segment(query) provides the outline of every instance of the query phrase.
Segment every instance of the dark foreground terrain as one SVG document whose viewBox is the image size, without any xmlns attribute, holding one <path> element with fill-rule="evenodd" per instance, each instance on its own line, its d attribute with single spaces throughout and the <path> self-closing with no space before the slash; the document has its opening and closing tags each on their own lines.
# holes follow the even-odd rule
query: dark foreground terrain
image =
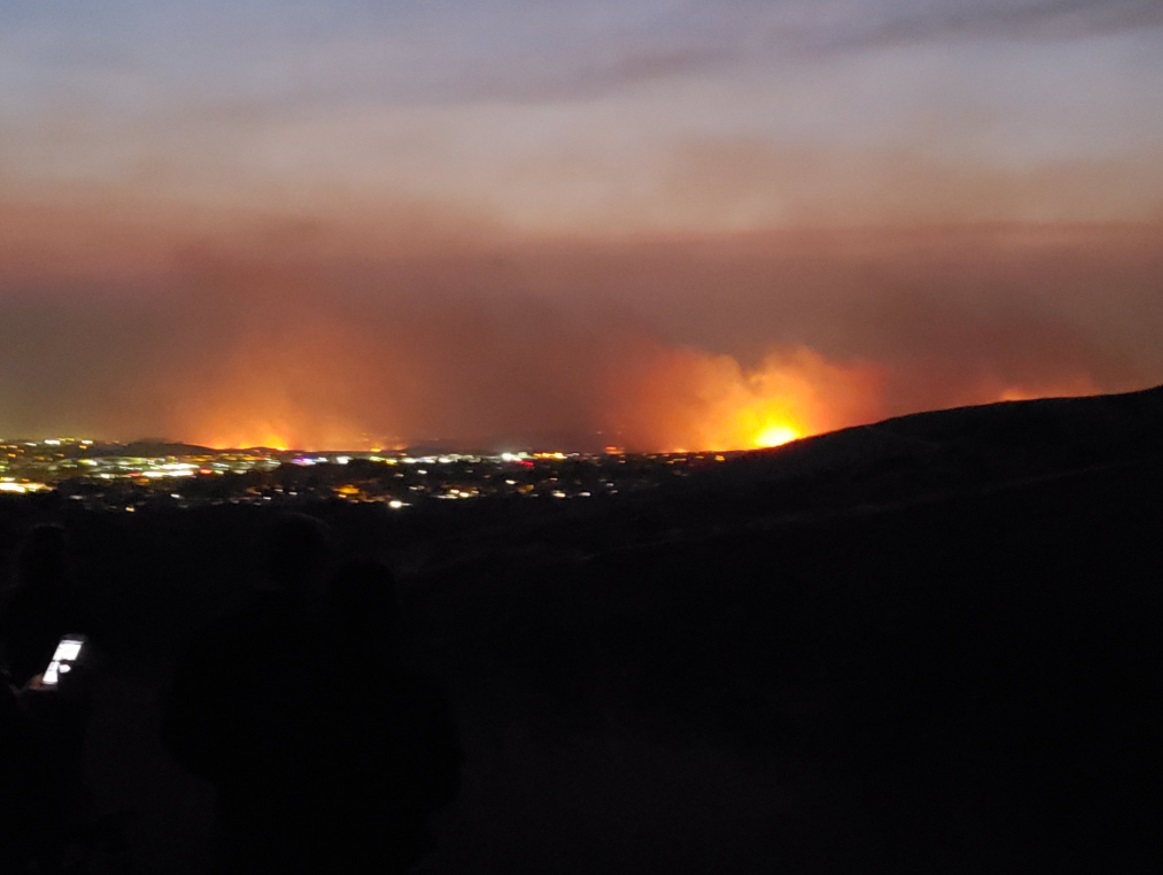
<svg viewBox="0 0 1163 875">
<path fill-rule="evenodd" d="M 752 454 L 634 497 L 532 511 L 530 502 L 481 503 L 395 516 L 374 507 L 326 503 L 315 510 L 334 527 L 346 550 L 381 555 L 397 568 L 407 614 L 409 654 L 444 683 L 460 723 L 466 757 L 462 794 L 437 824 L 441 848 L 423 871 L 435 873 L 632 873 L 1160 871 L 1154 843 L 1163 806 L 1158 759 L 1163 710 L 1163 389 L 1129 395 L 1014 403 L 909 417 Z M 175 662 L 198 627 L 238 607 L 261 578 L 261 540 L 270 515 L 250 506 L 124 515 L 87 513 L 43 495 L 0 504 L 0 548 L 7 564 L 30 524 L 55 520 L 67 525 L 94 639 L 104 656 L 88 753 L 88 778 L 101 811 L 123 813 L 129 848 L 94 859 L 98 871 L 201 872 L 211 867 L 211 791 L 168 758 L 158 739 L 159 711 Z"/>
</svg>

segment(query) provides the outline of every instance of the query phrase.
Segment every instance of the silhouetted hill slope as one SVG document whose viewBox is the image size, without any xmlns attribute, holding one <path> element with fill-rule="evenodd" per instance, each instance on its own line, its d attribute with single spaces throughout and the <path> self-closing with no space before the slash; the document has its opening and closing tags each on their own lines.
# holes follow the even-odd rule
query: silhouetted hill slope
<svg viewBox="0 0 1163 875">
<path fill-rule="evenodd" d="M 569 790 L 588 813 L 637 805 L 626 824 L 602 818 L 600 850 L 576 837 L 580 825 L 544 838 L 553 811 L 577 811 L 531 774 L 520 785 L 540 805 L 540 828 L 524 832 L 509 786 L 489 769 L 482 778 L 501 805 L 488 827 L 522 832 L 520 845 L 498 847 L 468 828 L 440 872 L 468 871 L 487 847 L 497 863 L 479 871 L 539 871 L 559 864 L 562 835 L 584 844 L 563 871 L 639 871 L 663 864 L 670 871 L 918 872 L 1151 871 L 1160 863 L 1154 841 L 1163 783 L 1155 752 L 1163 713 L 1163 446 L 1160 389 L 1120 396 L 1010 403 L 906 417 L 736 459 L 625 502 L 526 520 L 504 546 L 482 539 L 458 544 L 471 561 L 445 563 L 418 582 L 416 608 L 435 647 L 431 657 L 453 690 L 466 722 L 487 728 L 477 756 L 506 763 L 523 756 L 551 771 L 563 755 L 586 765 Z M 649 791 L 700 786 L 703 802 L 675 793 L 663 803 Z M 646 789 L 617 770 L 654 769 Z M 710 778 L 701 764 L 709 755 L 717 764 Z M 637 768 L 619 758 L 633 750 Z"/>
<path fill-rule="evenodd" d="M 1155 848 L 1163 782 L 1157 751 L 1163 715 L 1163 389 L 1125 395 L 1022 402 L 919 414 L 736 457 L 643 493 L 584 501 L 443 502 L 405 514 L 335 501 L 317 506 L 345 551 L 378 553 L 395 562 L 404 588 L 408 654 L 449 689 L 466 751 L 464 788 L 442 825 L 431 875 L 475 873 L 896 873 L 1155 872 L 1163 863 Z M 139 871 L 208 872 L 212 809 L 206 791 L 165 756 L 155 730 L 173 659 L 198 627 L 241 604 L 262 576 L 262 546 L 272 518 L 261 507 L 229 506 L 105 515 L 37 495 L 30 501 L 0 501 L 0 551 L 8 564 L 28 524 L 55 518 L 68 528 L 81 600 L 107 671 L 90 765 L 101 804 L 136 814 L 131 843 Z"/>
<path fill-rule="evenodd" d="M 1055 398 L 1008 402 L 915 414 L 801 440 L 777 449 L 747 453 L 734 462 L 692 479 L 691 488 L 770 489 L 776 486 L 802 491 L 805 505 L 838 505 L 900 500 L 928 493 L 943 494 L 1152 457 L 1163 450 L 1163 390 L 1162 386 L 1137 392 L 1077 398 Z M 811 501 L 808 488 L 828 496 L 827 502 Z"/>
<path fill-rule="evenodd" d="M 1015 484 L 1128 465 L 1163 456 L 1163 387 L 1119 395 L 1011 402 L 918 414 L 813 437 L 774 449 L 734 454 L 642 492 L 610 498 L 555 503 L 489 502 L 442 511 L 443 526 L 432 525 L 421 564 L 492 563 L 550 561 L 596 555 L 637 545 L 700 539 L 743 526 L 766 526 L 808 518 L 824 519 L 964 495 L 984 494 Z"/>
<path fill-rule="evenodd" d="M 533 736 L 598 733 L 614 747 L 735 752 L 721 764 L 733 790 L 716 787 L 754 827 L 737 839 L 747 850 L 720 845 L 717 871 L 909 872 L 1148 871 L 1155 867 L 1154 822 L 1163 807 L 1155 748 L 1163 714 L 1163 587 L 1163 457 L 1156 455 L 835 514 L 741 519 L 564 562 L 551 558 L 462 569 L 429 586 L 427 605 L 442 667 L 470 721 L 495 721 L 499 711 L 519 715 L 507 730 Z M 612 827 L 598 867 L 571 871 L 633 871 L 664 858 L 674 871 L 700 872 L 699 863 L 667 856 L 690 839 L 661 839 L 675 829 L 699 830 L 681 799 L 638 815 L 638 835 Z M 511 859 L 511 871 L 536 871 L 552 853 L 535 839 Z M 609 774 L 593 793 L 593 805 L 607 804 L 622 780 Z M 745 780 L 742 769 L 772 776 L 772 785 Z M 634 843 L 655 836 L 647 850 Z"/>
<path fill-rule="evenodd" d="M 102 446 L 98 448 L 103 455 L 120 455 L 150 458 L 173 456 L 182 456 L 211 453 L 215 451 L 207 447 L 166 440 L 162 438 L 142 438 L 124 445 Z"/>
</svg>

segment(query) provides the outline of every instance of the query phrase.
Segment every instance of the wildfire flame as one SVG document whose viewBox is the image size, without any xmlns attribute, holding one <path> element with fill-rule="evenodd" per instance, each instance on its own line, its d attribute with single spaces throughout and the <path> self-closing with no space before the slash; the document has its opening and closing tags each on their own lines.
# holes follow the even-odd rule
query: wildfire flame
<svg viewBox="0 0 1163 875">
<path fill-rule="evenodd" d="M 628 450 L 661 452 L 737 450 L 776 447 L 801 438 L 910 411 L 889 387 L 894 374 L 887 366 L 863 361 L 835 361 L 805 347 L 772 351 L 754 367 L 747 367 L 731 356 L 657 345 L 607 357 L 604 370 L 587 374 L 599 410 L 592 426 Z M 453 406 L 466 396 L 454 382 L 434 381 L 409 394 L 406 378 L 376 382 L 367 375 L 429 373 L 432 367 L 409 367 L 406 356 L 396 368 L 370 368 L 362 363 L 375 360 L 347 334 L 317 326 L 304 353 L 298 345 L 283 346 L 266 334 L 243 345 L 183 392 L 174 429 L 186 441 L 217 447 L 267 446 L 276 449 L 365 449 L 383 443 L 377 435 L 404 433 L 405 441 L 417 439 L 417 427 L 427 411 Z M 1084 394 L 1094 389 L 1089 380 L 1030 386 L 990 379 L 950 396 L 958 405 L 1055 394 Z M 513 396 L 496 397 L 487 383 L 479 396 L 512 402 Z M 512 410 L 538 412 L 536 403 L 510 405 Z M 470 435 L 475 424 L 468 415 L 461 426 Z"/>
<path fill-rule="evenodd" d="M 788 425 L 774 424 L 767 427 L 756 436 L 753 444 L 758 448 L 765 448 L 779 446 L 798 439 L 803 435 L 795 428 Z"/>
<path fill-rule="evenodd" d="M 362 449 L 372 444 L 359 419 L 373 414 L 351 398 L 351 389 L 358 370 L 349 332 L 317 313 L 308 318 L 293 313 L 282 316 L 283 321 L 241 333 L 233 348 L 225 351 L 180 393 L 184 401 L 176 411 L 177 429 L 190 442 L 220 448 L 268 447 L 274 449 Z"/>
<path fill-rule="evenodd" d="M 194 440 L 197 444 L 221 449 L 230 448 L 264 447 L 281 451 L 291 449 L 293 444 L 284 434 L 269 430 L 261 425 L 255 426 L 242 425 L 223 430 L 206 432 L 204 439 Z"/>
<path fill-rule="evenodd" d="M 664 350 L 637 379 L 623 379 L 617 426 L 632 447 L 669 450 L 734 450 L 777 446 L 802 437 L 874 418 L 881 402 L 880 369 L 867 363 L 840 364 L 831 362 L 807 348 L 769 354 L 756 369 L 747 369 L 731 356 L 713 356 L 691 350 Z"/>
</svg>

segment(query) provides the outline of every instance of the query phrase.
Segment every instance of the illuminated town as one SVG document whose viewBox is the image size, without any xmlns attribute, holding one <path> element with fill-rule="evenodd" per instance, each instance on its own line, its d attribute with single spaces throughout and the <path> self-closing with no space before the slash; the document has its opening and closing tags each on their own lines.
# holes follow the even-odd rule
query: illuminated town
<svg viewBox="0 0 1163 875">
<path fill-rule="evenodd" d="M 612 447 L 600 454 L 520 451 L 495 454 L 432 454 L 415 451 L 347 452 L 310 452 L 257 448 L 223 450 L 154 441 L 121 444 L 70 438 L 0 441 L 0 495 L 54 494 L 90 509 L 132 512 L 140 508 L 241 504 L 299 505 L 319 501 L 380 503 L 395 511 L 427 502 L 489 498 L 594 499 L 641 490 L 731 457 L 730 452 L 627 454 Z"/>
</svg>

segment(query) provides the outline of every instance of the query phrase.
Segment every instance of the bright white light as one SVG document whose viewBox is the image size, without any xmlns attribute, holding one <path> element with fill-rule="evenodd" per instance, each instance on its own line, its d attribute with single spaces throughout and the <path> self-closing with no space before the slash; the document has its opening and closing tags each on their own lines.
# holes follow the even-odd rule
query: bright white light
<svg viewBox="0 0 1163 875">
<path fill-rule="evenodd" d="M 399 509 L 406 506 L 405 502 L 398 500 L 391 500 L 389 503 L 389 507 L 393 509 Z"/>
<path fill-rule="evenodd" d="M 59 643 L 53 658 L 59 660 L 75 660 L 78 656 L 82 646 L 82 642 L 76 639 L 66 638 Z"/>
<path fill-rule="evenodd" d="M 340 465 L 347 465 L 350 460 L 350 456 L 337 456 L 336 459 L 336 463 Z"/>
</svg>

